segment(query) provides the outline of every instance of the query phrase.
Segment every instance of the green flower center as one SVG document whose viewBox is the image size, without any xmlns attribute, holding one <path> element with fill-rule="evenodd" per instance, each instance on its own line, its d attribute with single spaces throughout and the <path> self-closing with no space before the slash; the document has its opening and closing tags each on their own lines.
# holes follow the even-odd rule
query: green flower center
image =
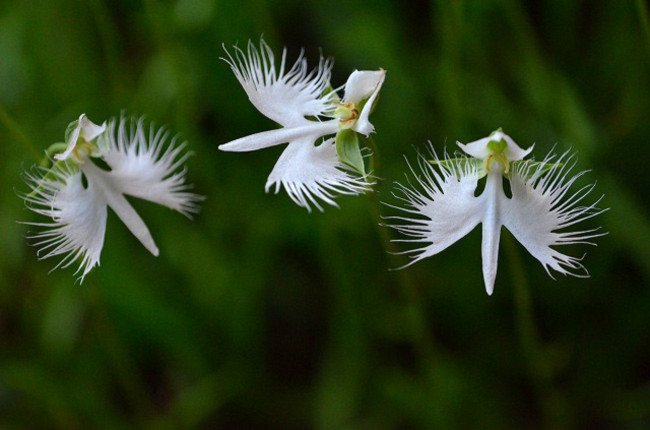
<svg viewBox="0 0 650 430">
<path fill-rule="evenodd" d="M 503 139 L 501 139 L 497 141 L 492 141 L 488 142 L 487 147 L 491 154 L 485 159 L 484 164 L 484 169 L 488 172 L 490 172 L 490 168 L 495 165 L 499 166 L 504 175 L 509 173 L 509 162 L 505 154 L 505 151 L 507 147 L 507 142 Z"/>
<path fill-rule="evenodd" d="M 359 116 L 359 111 L 355 103 L 350 102 L 344 103 L 338 102 L 334 102 L 337 107 L 334 113 L 335 117 L 339 119 L 340 123 L 339 125 L 341 129 L 348 129 L 354 126 Z"/>
</svg>

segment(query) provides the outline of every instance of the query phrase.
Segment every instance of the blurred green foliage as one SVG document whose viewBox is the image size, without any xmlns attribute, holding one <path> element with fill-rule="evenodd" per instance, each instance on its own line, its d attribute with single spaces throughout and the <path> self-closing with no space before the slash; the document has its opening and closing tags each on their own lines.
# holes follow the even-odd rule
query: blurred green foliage
<svg viewBox="0 0 650 430">
<path fill-rule="evenodd" d="M 0 9 L 0 428 L 549 428 L 648 428 L 650 424 L 650 202 L 648 164 L 650 157 L 650 24 L 645 1 L 575 0 L 520 1 L 508 0 L 310 2 L 302 0 L 114 0 L 3 0 Z M 595 248 L 571 250 L 576 256 L 585 251 L 591 279 L 552 278 L 505 230 L 494 297 L 486 297 L 481 280 L 479 228 L 444 253 L 401 271 L 387 270 L 404 262 L 385 253 L 382 243 L 390 233 L 377 226 L 379 200 L 393 203 L 391 180 L 402 180 L 406 165 L 401 155 L 413 156 L 430 139 L 438 151 L 484 136 L 500 126 L 525 148 L 534 142 L 537 155 L 574 148 L 610 211 L 590 223 L 611 232 Z M 67 124 L 84 112 L 98 123 L 123 111 L 166 125 L 186 140 L 196 155 L 188 161 L 189 179 L 207 199 L 195 221 L 143 201 L 133 201 L 161 248 L 160 258 L 153 258 L 111 213 L 101 263 L 80 286 L 69 269 L 48 273 L 56 261 L 39 261 L 24 237 L 29 227 L 15 221 L 37 221 L 15 193 L 27 190 L 19 176 L 49 144 L 61 140 Z M 258 39 L 262 34 L 277 53 L 285 45 L 292 60 L 303 46 L 312 65 L 321 53 L 334 57 L 333 86 L 341 85 L 353 69 L 387 69 L 387 79 L 373 117 L 383 179 L 376 195 L 338 198 L 341 208 L 309 214 L 281 195 L 264 194 L 263 184 L 282 148 L 242 154 L 217 152 L 216 145 L 273 126 L 249 102 L 222 57 L 222 47 Z"/>
</svg>

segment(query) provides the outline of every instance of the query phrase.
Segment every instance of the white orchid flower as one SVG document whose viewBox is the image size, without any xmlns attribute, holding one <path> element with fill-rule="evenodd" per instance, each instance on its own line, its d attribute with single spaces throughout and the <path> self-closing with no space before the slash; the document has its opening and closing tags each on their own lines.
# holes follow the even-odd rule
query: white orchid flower
<svg viewBox="0 0 650 430">
<path fill-rule="evenodd" d="M 318 67 L 309 72 L 303 50 L 291 69 L 286 68 L 286 47 L 277 70 L 273 53 L 262 39 L 259 51 L 250 41 L 246 53 L 236 46 L 234 56 L 227 51 L 227 61 L 254 106 L 264 115 L 281 125 L 281 129 L 262 132 L 234 140 L 219 146 L 219 150 L 239 152 L 257 150 L 285 143 L 289 143 L 270 174 L 265 187 L 267 192 L 274 184 L 276 194 L 283 185 L 292 201 L 310 211 L 310 203 L 322 210 L 317 198 L 333 206 L 337 206 L 333 199 L 335 193 L 354 195 L 365 192 L 369 185 L 363 170 L 363 159 L 358 146 L 357 133 L 367 136 L 375 130 L 368 118 L 385 78 L 385 71 L 353 71 L 345 86 L 345 93 L 342 102 L 330 85 L 332 61 L 321 58 Z M 316 145 L 317 140 L 328 135 L 337 135 L 337 139 L 329 138 Z M 361 173 L 361 177 L 351 176 L 350 167 Z"/>
<path fill-rule="evenodd" d="M 522 149 L 507 135 L 499 130 L 487 137 L 465 145 L 458 143 L 461 149 L 473 158 L 450 158 L 446 155 L 441 161 L 432 149 L 433 161 L 418 156 L 419 174 L 409 165 L 419 187 L 397 185 L 400 192 L 396 197 L 405 203 L 405 207 L 390 206 L 405 212 L 409 215 L 386 217 L 399 223 L 387 225 L 412 238 L 396 241 L 424 243 L 423 247 L 406 251 L 413 259 L 405 267 L 442 251 L 466 235 L 481 222 L 483 231 L 481 248 L 484 284 L 488 295 L 492 295 L 496 276 L 501 226 L 506 227 L 521 244 L 540 262 L 551 277 L 550 269 L 565 275 L 588 277 L 588 272 L 581 263 L 582 258 L 571 257 L 555 250 L 552 246 L 576 244 L 594 244 L 589 240 L 604 235 L 598 228 L 575 231 L 560 231 L 599 214 L 606 210 L 595 208 L 602 197 L 592 204 L 580 205 L 596 184 L 586 186 L 574 193 L 568 192 L 571 186 L 584 172 L 572 175 L 571 171 L 575 165 L 574 156 L 565 151 L 557 160 L 550 154 L 541 162 L 523 160 L 533 148 Z M 484 191 L 475 197 L 478 180 L 485 176 L 487 180 Z M 509 180 L 512 197 L 508 197 L 504 192 L 503 181 L 504 176 Z"/>
<path fill-rule="evenodd" d="M 62 255 L 63 259 L 53 268 L 68 267 L 80 258 L 80 266 L 75 274 L 81 272 L 81 281 L 99 261 L 105 234 L 108 206 L 112 209 L 132 233 L 156 257 L 159 251 L 146 225 L 124 196 L 128 195 L 151 201 L 180 212 L 189 217 L 198 211 L 198 202 L 204 197 L 188 192 L 190 186 L 185 183 L 185 170 L 180 168 L 190 154 L 182 154 L 185 144 L 175 145 L 175 137 L 169 145 L 165 145 L 170 133 L 162 129 L 146 128 L 142 119 L 137 121 L 120 118 L 119 125 L 114 119 L 107 125 L 97 126 L 84 115 L 70 125 L 65 152 L 53 157 L 58 160 L 51 169 L 40 167 L 25 176 L 32 192 L 24 197 L 29 208 L 53 220 L 46 223 L 26 223 L 47 229 L 31 236 L 39 248 L 38 254 L 41 259 Z M 110 170 L 104 168 L 97 164 L 103 162 Z"/>
</svg>

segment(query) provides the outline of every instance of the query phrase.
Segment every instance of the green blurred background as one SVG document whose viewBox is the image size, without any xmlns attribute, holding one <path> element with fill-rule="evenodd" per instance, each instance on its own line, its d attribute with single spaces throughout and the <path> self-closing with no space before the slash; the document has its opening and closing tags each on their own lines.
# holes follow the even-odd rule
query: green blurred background
<svg viewBox="0 0 650 430">
<path fill-rule="evenodd" d="M 124 0 L 0 0 L 0 401 L 0 428 L 381 428 L 650 428 L 650 211 L 648 163 L 650 159 L 650 25 L 645 1 L 581 0 L 398 1 Z M 378 199 L 393 204 L 392 181 L 404 179 L 406 153 L 411 159 L 430 139 L 437 149 L 482 137 L 500 126 L 525 148 L 534 142 L 537 157 L 571 148 L 579 152 L 579 169 L 592 169 L 585 181 L 599 182 L 593 198 L 605 193 L 602 205 L 612 210 L 585 225 L 609 231 L 594 247 L 573 247 L 572 256 L 586 252 L 591 279 L 552 278 L 504 229 L 495 294 L 488 298 L 481 281 L 480 228 L 438 256 L 401 271 L 388 271 L 404 261 L 386 254 L 383 242 L 393 232 L 377 227 Z M 25 208 L 17 193 L 27 190 L 19 175 L 36 161 L 27 144 L 40 151 L 62 138 L 67 124 L 84 112 L 98 123 L 123 111 L 166 125 L 190 143 L 189 179 L 207 199 L 195 221 L 152 204 L 132 199 L 160 247 L 161 257 L 153 258 L 111 213 L 101 263 L 80 286 L 71 269 L 48 272 L 57 261 L 39 261 L 24 237 L 28 228 L 15 221 L 43 221 Z M 243 154 L 218 152 L 217 145 L 274 126 L 252 106 L 222 57 L 222 47 L 263 36 L 277 54 L 286 45 L 292 62 L 303 46 L 312 66 L 320 53 L 334 57 L 333 85 L 342 85 L 352 69 L 385 69 L 389 72 L 374 117 L 382 180 L 376 195 L 338 198 L 341 208 L 308 214 L 285 195 L 264 194 L 264 184 L 282 147 Z"/>
</svg>

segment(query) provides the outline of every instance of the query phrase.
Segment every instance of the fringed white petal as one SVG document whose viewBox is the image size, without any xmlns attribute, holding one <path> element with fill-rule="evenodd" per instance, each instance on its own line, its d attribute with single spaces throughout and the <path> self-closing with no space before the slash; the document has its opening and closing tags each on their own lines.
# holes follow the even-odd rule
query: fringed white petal
<svg viewBox="0 0 650 430">
<path fill-rule="evenodd" d="M 307 62 L 302 51 L 292 67 L 286 72 L 286 48 L 284 48 L 278 71 L 276 67 L 274 55 L 267 44 L 261 39 L 259 51 L 250 40 L 246 53 L 238 47 L 234 46 L 234 56 L 226 50 L 228 57 L 225 61 L 229 64 L 254 106 L 263 114 L 274 121 L 286 127 L 304 124 L 307 120 L 305 116 L 314 116 L 331 115 L 334 106 L 330 103 L 337 94 L 333 92 L 323 97 L 323 93 L 329 85 L 332 61 L 321 57 L 317 68 L 308 71 Z"/>
<path fill-rule="evenodd" d="M 83 185 L 81 172 L 75 168 L 62 167 L 46 176 L 44 168 L 37 174 L 27 174 L 27 180 L 32 190 L 31 194 L 24 196 L 28 207 L 37 213 L 52 219 L 50 223 L 26 223 L 46 229 L 42 232 L 29 235 L 39 249 L 38 254 L 41 259 L 62 255 L 64 256 L 54 269 L 69 266 L 80 259 L 81 263 L 76 273 L 81 272 L 80 278 L 82 282 L 85 276 L 95 265 L 99 265 L 100 254 L 103 246 L 107 215 L 106 204 L 103 193 L 99 192 L 92 181 L 87 181 L 87 188 Z"/>
<path fill-rule="evenodd" d="M 186 170 L 182 166 L 191 153 L 185 152 L 185 143 L 177 145 L 174 137 L 168 145 L 169 132 L 162 128 L 156 130 L 153 125 L 146 127 L 142 118 L 137 121 L 121 118 L 118 125 L 113 119 L 109 125 L 108 132 L 103 134 L 98 141 L 103 160 L 111 167 L 111 172 L 102 172 L 113 188 L 122 194 L 126 194 L 154 202 L 180 212 L 189 217 L 198 211 L 198 202 L 204 198 L 190 192 L 191 186 L 187 184 L 185 178 Z"/>
<path fill-rule="evenodd" d="M 412 239 L 397 239 L 396 242 L 425 243 L 422 247 L 404 251 L 413 259 L 405 267 L 442 251 L 469 233 L 483 218 L 482 200 L 474 196 L 480 172 L 473 163 L 460 163 L 445 157 L 442 164 L 431 147 L 431 154 L 438 167 L 437 169 L 425 156 L 419 155 L 417 162 L 418 172 L 409 164 L 415 182 L 415 186 L 409 179 L 407 185 L 398 184 L 398 193 L 394 195 L 406 205 L 402 206 L 387 205 L 402 211 L 407 215 L 386 217 L 389 226 Z"/>
<path fill-rule="evenodd" d="M 555 246 L 581 243 L 594 245 L 591 239 L 605 234 L 598 228 L 576 231 L 559 231 L 606 211 L 595 207 L 601 199 L 592 204 L 580 205 L 593 189 L 595 185 L 586 186 L 574 193 L 570 193 L 569 189 L 577 179 L 587 172 L 581 172 L 572 176 L 571 171 L 575 165 L 574 155 L 565 152 L 554 164 L 550 170 L 544 171 L 553 157 L 547 157 L 543 163 L 517 163 L 511 174 L 512 199 L 506 201 L 502 208 L 502 223 L 534 257 L 539 260 L 550 275 L 549 268 L 565 275 L 571 275 L 579 277 L 588 277 L 588 272 L 581 263 L 581 258 L 572 257 L 561 253 L 550 247 Z"/>
<path fill-rule="evenodd" d="M 296 127 L 284 128 L 262 132 L 240 138 L 219 146 L 218 148 L 223 151 L 242 152 L 253 151 L 286 143 L 299 139 L 311 136 L 323 136 L 330 134 L 335 134 L 339 129 L 338 120 L 333 120 L 324 122 L 310 121 L 304 125 Z"/>
<path fill-rule="evenodd" d="M 274 184 L 276 194 L 282 185 L 285 189 L 289 196 L 295 203 L 311 212 L 311 204 L 321 211 L 324 210 L 318 201 L 321 200 L 330 205 L 338 207 L 334 199 L 336 194 L 357 195 L 367 191 L 372 184 L 362 177 L 354 177 L 347 173 L 344 165 L 339 161 L 334 143 L 334 139 L 330 138 L 315 146 L 316 137 L 299 139 L 290 143 L 281 155 L 269 177 L 265 186 L 267 193 Z"/>
</svg>

